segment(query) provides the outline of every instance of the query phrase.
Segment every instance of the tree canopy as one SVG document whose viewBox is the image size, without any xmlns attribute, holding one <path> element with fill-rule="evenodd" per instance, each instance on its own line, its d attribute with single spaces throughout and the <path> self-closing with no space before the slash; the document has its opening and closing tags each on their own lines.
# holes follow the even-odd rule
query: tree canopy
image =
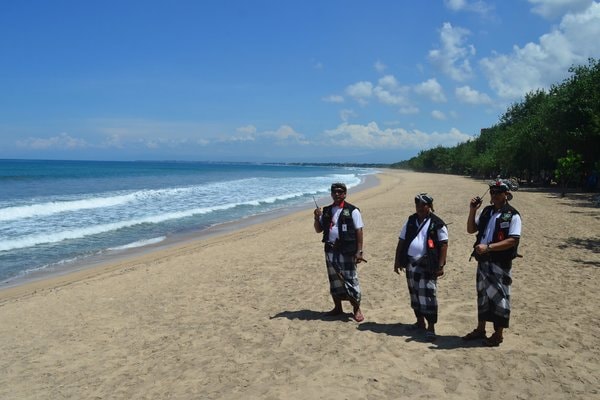
<svg viewBox="0 0 600 400">
<path fill-rule="evenodd" d="M 540 182 L 553 177 L 561 159 L 569 156 L 580 155 L 582 173 L 600 169 L 600 60 L 588 59 L 588 65 L 574 66 L 569 69 L 571 76 L 559 84 L 553 85 L 548 91 L 540 90 L 527 93 L 522 101 L 511 105 L 494 126 L 482 129 L 478 137 L 450 148 L 440 147 L 422 151 L 416 156 L 408 160 L 392 164 L 391 168 L 408 168 L 418 171 L 437 172 L 481 176 L 492 176 L 517 177 L 523 180 Z"/>
</svg>

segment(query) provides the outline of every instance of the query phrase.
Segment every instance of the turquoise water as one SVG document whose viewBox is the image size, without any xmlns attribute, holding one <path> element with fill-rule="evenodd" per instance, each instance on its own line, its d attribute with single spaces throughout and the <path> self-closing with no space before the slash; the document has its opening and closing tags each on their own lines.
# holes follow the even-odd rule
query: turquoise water
<svg viewBox="0 0 600 400">
<path fill-rule="evenodd" d="M 376 172 L 370 169 L 252 164 L 173 162 L 119 162 L 0 160 L 0 284 L 6 284 L 38 271 L 49 271 L 76 262 L 81 263 L 87 257 L 113 253 L 121 250 L 159 243 L 178 233 L 198 231 L 215 225 L 298 205 L 312 201 L 312 196 L 326 195 L 332 182 L 341 181 L 352 187 L 360 184 L 362 176 Z"/>
</svg>

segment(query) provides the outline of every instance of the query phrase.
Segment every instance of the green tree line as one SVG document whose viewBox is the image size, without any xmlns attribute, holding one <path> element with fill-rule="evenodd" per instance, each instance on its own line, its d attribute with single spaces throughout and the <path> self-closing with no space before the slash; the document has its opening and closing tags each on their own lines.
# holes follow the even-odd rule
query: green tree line
<svg viewBox="0 0 600 400">
<path fill-rule="evenodd" d="M 574 66 L 569 69 L 571 76 L 559 84 L 552 85 L 549 91 L 539 90 L 526 94 L 523 101 L 512 104 L 493 127 L 482 129 L 478 137 L 450 148 L 440 146 L 420 153 L 411 159 L 393 164 L 391 168 L 409 168 L 417 171 L 436 172 L 486 177 L 491 176 L 515 177 L 531 183 L 543 183 L 555 178 L 565 159 L 571 160 L 574 156 L 580 164 L 576 166 L 580 174 L 598 173 L 600 166 L 600 60 L 588 59 L 588 65 Z"/>
</svg>

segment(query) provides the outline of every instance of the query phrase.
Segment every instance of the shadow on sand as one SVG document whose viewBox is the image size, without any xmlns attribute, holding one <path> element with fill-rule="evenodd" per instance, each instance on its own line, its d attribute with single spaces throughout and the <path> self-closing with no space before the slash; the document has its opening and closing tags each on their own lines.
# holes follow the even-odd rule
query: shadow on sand
<svg viewBox="0 0 600 400">
<path fill-rule="evenodd" d="M 357 327 L 362 331 L 369 331 L 381 334 L 386 334 L 391 336 L 404 337 L 406 342 L 410 342 L 415 341 L 430 344 L 430 349 L 441 350 L 449 350 L 461 348 L 467 348 L 484 347 L 483 340 L 465 341 L 460 336 L 446 335 L 437 335 L 436 339 L 433 343 L 427 339 L 423 329 L 417 329 L 414 325 L 398 323 L 392 324 L 384 324 L 373 322 L 364 322 Z"/>
<path fill-rule="evenodd" d="M 415 341 L 430 344 L 430 349 L 441 350 L 449 350 L 461 348 L 469 348 L 484 347 L 483 340 L 465 341 L 460 336 L 444 335 L 437 335 L 436 340 L 432 342 L 426 338 L 424 329 L 416 329 L 414 325 L 398 323 L 390 324 L 385 324 L 367 321 L 359 324 L 356 328 L 361 331 L 370 331 L 379 334 L 385 334 L 390 336 L 405 337 L 405 342 L 410 342 Z M 327 321 L 343 321 L 345 322 L 354 321 L 351 313 L 346 313 L 332 316 L 325 312 L 321 312 L 306 309 L 294 311 L 283 311 L 273 316 L 269 317 L 270 319 L 285 318 L 292 320 L 312 321 L 316 320 Z"/>
<path fill-rule="evenodd" d="M 308 321 L 312 320 L 331 321 L 353 321 L 352 314 L 350 313 L 345 313 L 337 315 L 328 315 L 328 312 L 322 312 L 310 310 L 306 310 L 288 311 L 283 311 L 275 315 L 270 317 L 270 319 L 282 318 L 286 318 L 292 320 L 301 320 Z"/>
</svg>

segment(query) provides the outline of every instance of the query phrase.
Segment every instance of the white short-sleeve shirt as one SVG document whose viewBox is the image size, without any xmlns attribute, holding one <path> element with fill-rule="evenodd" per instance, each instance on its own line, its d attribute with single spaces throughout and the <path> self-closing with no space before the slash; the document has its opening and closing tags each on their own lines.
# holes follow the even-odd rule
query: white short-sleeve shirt
<svg viewBox="0 0 600 400">
<path fill-rule="evenodd" d="M 494 211 L 482 236 L 481 244 L 490 244 L 493 240 L 493 235 L 496 223 L 497 218 L 502 214 L 500 211 Z M 513 214 L 509 226 L 509 230 L 508 237 L 520 237 L 521 233 L 521 219 L 519 214 Z M 481 213 L 480 212 L 475 221 L 478 225 Z"/>
<path fill-rule="evenodd" d="M 334 205 L 332 208 L 332 223 L 329 229 L 328 242 L 333 243 L 339 238 L 339 233 L 337 223 L 341 212 L 343 208 Z M 352 211 L 352 219 L 356 230 L 364 227 L 364 225 L 360 211 L 357 208 Z M 339 228 L 343 231 L 347 230 L 347 227 L 343 225 Z"/>
<path fill-rule="evenodd" d="M 417 235 L 412 241 L 409 245 L 408 250 L 408 257 L 419 258 L 425 255 L 426 253 L 427 230 L 428 230 L 431 220 L 432 219 L 428 218 L 421 223 L 425 224 L 422 228 L 420 226 L 417 218 L 416 224 L 418 228 L 421 228 L 419 231 Z M 437 231 L 439 241 L 448 241 L 448 230 L 446 226 L 444 226 Z M 406 232 L 408 221 L 408 219 L 403 226 L 399 236 L 400 239 L 405 240 L 406 236 Z"/>
</svg>

